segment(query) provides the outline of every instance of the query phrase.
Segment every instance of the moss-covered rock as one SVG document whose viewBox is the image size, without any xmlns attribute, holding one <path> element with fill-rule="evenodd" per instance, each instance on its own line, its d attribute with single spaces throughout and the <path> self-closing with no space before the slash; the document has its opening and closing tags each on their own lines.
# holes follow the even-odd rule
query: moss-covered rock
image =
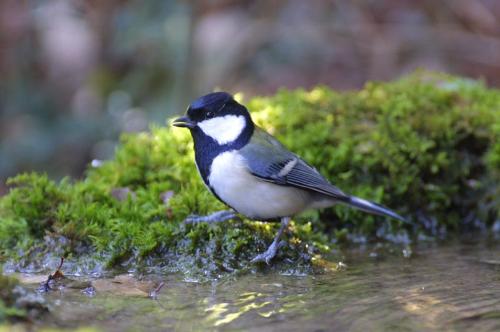
<svg viewBox="0 0 500 332">
<path fill-rule="evenodd" d="M 48 309 L 44 299 L 39 294 L 28 291 L 19 285 L 19 281 L 15 278 L 11 276 L 5 276 L 0 273 L 0 324 L 4 323 L 7 321 L 13 322 L 18 321 L 24 321 L 36 319 L 47 313 Z"/>
<path fill-rule="evenodd" d="M 489 226 L 499 217 L 500 139 L 500 91 L 486 88 L 479 82 L 438 74 L 419 72 L 393 83 L 369 83 L 359 92 L 338 93 L 322 86 L 309 91 L 281 91 L 272 97 L 255 98 L 246 102 L 255 121 L 316 167 L 344 191 L 382 203 L 409 217 L 416 226 L 405 232 L 427 232 L 432 235 L 464 228 Z M 181 222 L 190 214 L 204 214 L 225 208 L 204 187 L 193 162 L 192 143 L 188 131 L 165 127 L 152 127 L 150 133 L 125 134 L 114 159 L 89 169 L 81 182 L 65 179 L 57 183 L 40 174 L 23 174 L 7 181 L 13 189 L 0 202 L 0 248 L 3 259 L 10 258 L 29 264 L 54 255 L 75 258 L 86 256 L 98 257 L 109 266 L 160 266 L 168 270 L 203 271 L 211 274 L 245 268 L 252 257 L 266 248 L 271 241 L 277 225 L 238 219 L 219 225 L 188 225 Z M 366 237 L 391 235 L 401 229 L 372 216 L 343 207 L 309 213 L 295 219 L 288 243 L 277 260 L 310 268 L 311 257 L 335 241 L 357 234 Z"/>
<path fill-rule="evenodd" d="M 0 275 L 0 323 L 1 323 L 8 319 L 24 318 L 26 315 L 25 311 L 15 306 L 16 297 L 14 293 L 14 288 L 18 285 L 18 281 L 14 278 L 6 276 Z"/>
</svg>

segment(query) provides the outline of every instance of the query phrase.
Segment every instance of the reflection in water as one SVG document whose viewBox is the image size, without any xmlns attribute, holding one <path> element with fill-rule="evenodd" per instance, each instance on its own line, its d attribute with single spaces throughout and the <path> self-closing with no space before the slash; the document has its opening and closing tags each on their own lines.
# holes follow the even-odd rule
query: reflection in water
<svg viewBox="0 0 500 332">
<path fill-rule="evenodd" d="M 75 291 L 47 295 L 55 308 L 54 312 L 56 324 L 71 327 L 91 322 L 107 331 L 138 330 L 201 330 L 205 329 L 230 330 L 284 330 L 291 331 L 314 330 L 347 330 L 362 331 L 407 330 L 411 331 L 432 330 L 436 331 L 461 329 L 500 330 L 500 245 L 488 245 L 484 244 L 416 247 L 411 258 L 405 258 L 401 251 L 376 249 L 352 251 L 346 257 L 347 269 L 314 276 L 300 277 L 258 273 L 210 283 L 186 283 L 177 276 L 166 276 L 166 285 L 155 301 L 143 296 L 128 296 L 102 291 L 90 299 Z"/>
<path fill-rule="evenodd" d="M 234 311 L 229 309 L 230 303 L 221 303 L 215 304 L 204 310 L 210 314 L 205 318 L 210 324 L 216 327 L 225 324 L 230 323 L 241 316 L 241 315 L 250 311 L 260 309 L 272 303 L 271 302 L 263 300 L 263 293 L 254 293 L 251 292 L 242 294 L 239 298 L 234 304 Z M 268 313 L 267 316 L 271 316 Z"/>
</svg>

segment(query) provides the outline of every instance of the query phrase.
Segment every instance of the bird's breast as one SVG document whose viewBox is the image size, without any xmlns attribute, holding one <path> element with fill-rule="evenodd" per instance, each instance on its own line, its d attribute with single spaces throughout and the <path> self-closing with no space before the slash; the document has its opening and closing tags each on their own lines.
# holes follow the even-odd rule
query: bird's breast
<svg viewBox="0 0 500 332">
<path fill-rule="evenodd" d="M 208 179 L 210 186 L 219 198 L 238 212 L 248 217 L 255 219 L 268 219 L 287 216 L 291 216 L 301 212 L 309 206 L 312 197 L 310 193 L 304 190 L 289 186 L 284 186 L 271 183 L 258 178 L 250 173 L 244 158 L 235 150 L 222 153 L 213 159 Z"/>
</svg>

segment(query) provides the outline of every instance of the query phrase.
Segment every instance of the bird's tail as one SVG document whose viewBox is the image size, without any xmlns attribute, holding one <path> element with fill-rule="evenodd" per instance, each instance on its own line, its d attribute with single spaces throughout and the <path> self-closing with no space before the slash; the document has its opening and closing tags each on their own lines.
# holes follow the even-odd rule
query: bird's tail
<svg viewBox="0 0 500 332">
<path fill-rule="evenodd" d="M 348 205 L 369 213 L 390 217 L 396 219 L 405 223 L 409 222 L 404 218 L 393 211 L 383 206 L 373 202 L 367 200 L 352 196 L 342 202 Z"/>
</svg>

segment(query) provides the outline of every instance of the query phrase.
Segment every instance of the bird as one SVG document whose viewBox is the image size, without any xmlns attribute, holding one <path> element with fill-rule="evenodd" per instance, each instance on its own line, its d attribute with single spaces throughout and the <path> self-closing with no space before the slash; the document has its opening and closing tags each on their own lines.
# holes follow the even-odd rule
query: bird
<svg viewBox="0 0 500 332">
<path fill-rule="evenodd" d="M 331 183 L 314 168 L 297 155 L 290 151 L 274 137 L 256 125 L 246 107 L 235 100 L 233 96 L 226 92 L 213 92 L 198 98 L 189 105 L 185 115 L 174 120 L 172 126 L 189 129 L 194 143 L 195 164 L 204 183 L 213 195 L 236 212 L 250 219 L 264 221 L 281 220 L 281 225 L 273 241 L 266 251 L 252 259 L 251 263 L 262 262 L 269 264 L 279 250 L 281 237 L 292 217 L 308 209 L 328 208 L 338 203 L 347 205 L 372 214 L 390 217 L 403 222 L 407 221 L 395 212 L 379 204 L 347 194 Z M 227 220 L 233 217 L 233 211 L 220 211 L 211 215 L 197 218 L 192 220 L 210 222 Z"/>
</svg>

